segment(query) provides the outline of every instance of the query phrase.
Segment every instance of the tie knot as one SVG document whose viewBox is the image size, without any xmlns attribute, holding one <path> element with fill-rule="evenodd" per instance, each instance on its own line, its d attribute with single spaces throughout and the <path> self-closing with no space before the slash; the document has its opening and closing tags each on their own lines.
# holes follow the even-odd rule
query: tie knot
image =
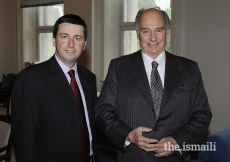
<svg viewBox="0 0 230 162">
<path fill-rule="evenodd" d="M 152 64 L 152 68 L 157 68 L 158 67 L 158 63 L 155 61 L 153 61 Z"/>
<path fill-rule="evenodd" d="M 75 78 L 75 71 L 72 69 L 73 70 L 69 70 L 68 74 L 70 75 L 71 79 Z"/>
</svg>

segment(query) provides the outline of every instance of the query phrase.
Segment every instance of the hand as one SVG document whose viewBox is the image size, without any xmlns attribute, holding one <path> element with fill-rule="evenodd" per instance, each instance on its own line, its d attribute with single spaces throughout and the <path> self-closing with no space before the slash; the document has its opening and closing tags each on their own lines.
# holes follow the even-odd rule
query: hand
<svg viewBox="0 0 230 162">
<path fill-rule="evenodd" d="M 155 156 L 160 157 L 168 156 L 172 154 L 176 149 L 179 149 L 179 146 L 173 137 L 169 136 L 169 137 L 162 138 L 158 143 L 159 147 L 160 148 L 155 151 L 156 152 Z"/>
<path fill-rule="evenodd" d="M 152 130 L 151 128 L 143 127 L 139 127 L 135 129 L 130 132 L 127 137 L 127 140 L 134 144 L 138 147 L 148 152 L 157 150 L 158 148 L 159 150 L 159 145 L 157 144 L 158 140 L 154 139 L 147 138 L 143 136 L 142 137 L 142 132 L 151 132 Z"/>
</svg>

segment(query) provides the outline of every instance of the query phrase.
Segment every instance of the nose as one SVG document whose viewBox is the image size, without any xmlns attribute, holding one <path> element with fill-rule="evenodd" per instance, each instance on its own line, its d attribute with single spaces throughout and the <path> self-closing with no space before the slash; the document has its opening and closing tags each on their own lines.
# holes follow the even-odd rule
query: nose
<svg viewBox="0 0 230 162">
<path fill-rule="evenodd" d="M 68 46 L 70 47 L 74 47 L 74 39 L 72 39 L 70 38 L 68 42 Z"/>
<path fill-rule="evenodd" d="M 150 36 L 151 41 L 156 41 L 157 37 L 156 33 L 154 32 L 152 32 Z"/>
</svg>

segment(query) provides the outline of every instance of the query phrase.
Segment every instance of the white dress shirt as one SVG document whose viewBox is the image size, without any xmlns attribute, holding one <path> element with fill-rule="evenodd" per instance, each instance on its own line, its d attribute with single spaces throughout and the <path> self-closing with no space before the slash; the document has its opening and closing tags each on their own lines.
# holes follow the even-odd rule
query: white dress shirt
<svg viewBox="0 0 230 162">
<path fill-rule="evenodd" d="M 157 61 L 158 65 L 157 69 L 160 76 L 163 88 L 164 88 L 164 84 L 165 72 L 165 64 L 166 60 L 165 51 L 164 51 L 155 59 L 156 63 Z M 152 68 L 152 62 L 154 61 L 154 59 L 153 59 L 149 56 L 146 54 L 142 52 L 142 56 L 144 63 L 145 68 L 149 83 L 150 85 L 150 80 Z"/>
<path fill-rule="evenodd" d="M 85 115 L 87 127 L 88 128 L 90 143 L 90 155 L 94 154 L 93 153 L 92 148 L 92 143 L 91 145 L 92 139 L 91 128 L 89 123 L 88 112 L 86 104 L 86 102 L 84 94 L 80 81 L 77 71 L 77 64 L 76 62 L 73 68 L 72 68 L 75 72 L 75 78 L 80 91 L 83 103 Z M 56 54 L 55 53 L 55 57 L 57 61 L 64 73 L 69 83 L 70 83 L 71 78 L 70 77 L 68 73 L 70 69 L 63 63 L 57 58 Z"/>
</svg>

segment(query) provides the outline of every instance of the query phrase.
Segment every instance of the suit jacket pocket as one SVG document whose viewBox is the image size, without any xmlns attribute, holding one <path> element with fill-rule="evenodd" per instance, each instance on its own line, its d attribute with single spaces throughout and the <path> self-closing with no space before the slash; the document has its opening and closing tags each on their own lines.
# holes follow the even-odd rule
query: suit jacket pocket
<svg viewBox="0 0 230 162">
<path fill-rule="evenodd" d="M 190 90 L 190 86 L 189 86 L 185 84 L 180 84 L 175 90 L 174 92 L 177 93 L 189 92 Z"/>
</svg>

